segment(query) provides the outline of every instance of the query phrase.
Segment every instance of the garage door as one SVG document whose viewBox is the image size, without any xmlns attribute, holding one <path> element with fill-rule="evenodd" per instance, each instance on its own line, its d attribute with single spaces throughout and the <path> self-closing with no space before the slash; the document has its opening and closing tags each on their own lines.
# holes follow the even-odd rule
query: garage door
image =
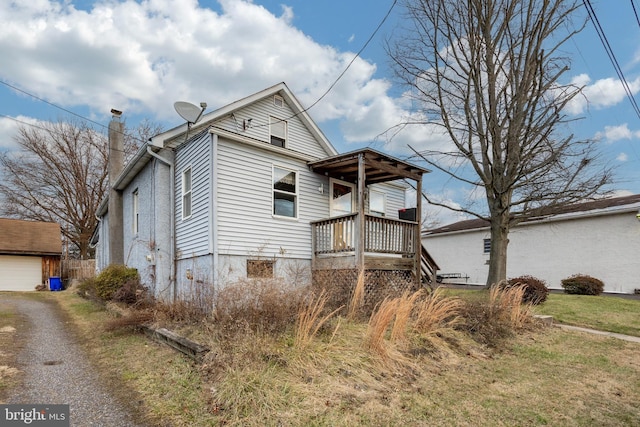
<svg viewBox="0 0 640 427">
<path fill-rule="evenodd" d="M 41 257 L 25 256 L 16 256 L 0 255 L 0 290 L 23 291 L 33 291 L 37 285 L 41 284 L 42 278 L 42 261 Z"/>
</svg>

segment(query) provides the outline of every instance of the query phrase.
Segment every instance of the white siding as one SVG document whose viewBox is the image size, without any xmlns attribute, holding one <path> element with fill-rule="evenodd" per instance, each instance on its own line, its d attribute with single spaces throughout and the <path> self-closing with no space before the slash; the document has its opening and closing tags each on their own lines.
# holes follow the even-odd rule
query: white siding
<svg viewBox="0 0 640 427">
<path fill-rule="evenodd" d="M 269 122 L 269 116 L 287 120 L 287 136 L 285 148 L 319 158 L 323 158 L 329 155 L 312 136 L 298 117 L 293 117 L 294 113 L 289 106 L 285 103 L 283 107 L 276 107 L 273 103 L 273 97 L 270 96 L 236 112 L 232 115 L 214 124 L 220 128 L 262 141 L 266 143 L 270 143 Z M 244 129 L 242 124 L 251 118 L 251 126 Z"/>
<path fill-rule="evenodd" d="M 211 193 L 211 135 L 205 132 L 196 138 L 179 147 L 176 152 L 175 171 L 175 214 L 177 259 L 194 257 L 209 253 L 209 239 L 211 219 L 210 203 Z M 191 216 L 185 219 L 182 218 L 182 173 L 189 167 L 191 168 L 192 180 L 192 205 Z"/>
<path fill-rule="evenodd" d="M 318 189 L 321 183 L 328 189 L 328 180 L 323 176 L 310 172 L 305 162 L 233 142 L 220 139 L 219 144 L 218 185 L 219 245 L 221 254 L 249 256 L 247 255 L 280 256 L 309 259 L 311 255 L 311 242 L 310 221 L 329 216 L 328 192 L 321 193 Z M 272 166 L 277 166 L 297 171 L 298 177 L 298 218 L 277 218 L 272 215 Z"/>
<path fill-rule="evenodd" d="M 605 282 L 605 292 L 633 293 L 635 288 L 640 288 L 636 280 L 640 275 L 640 264 L 637 260 L 637 255 L 640 251 L 640 223 L 635 217 L 635 212 L 624 213 L 541 223 L 522 224 L 512 229 L 509 235 L 507 277 L 531 275 L 545 280 L 550 288 L 561 289 L 561 280 L 574 274 L 588 274 Z M 470 282 L 485 284 L 488 273 L 488 254 L 483 254 L 483 239 L 490 237 L 488 230 L 464 232 L 465 233 L 433 235 L 424 239 L 426 246 L 445 273 L 458 272 L 470 274 Z"/>
<path fill-rule="evenodd" d="M 399 219 L 398 211 L 401 209 L 406 208 L 405 203 L 405 195 L 406 191 L 404 187 L 389 183 L 389 184 L 384 183 L 382 184 L 375 184 L 370 186 L 370 191 L 376 191 L 385 194 L 386 207 L 385 217 L 393 219 Z"/>
</svg>

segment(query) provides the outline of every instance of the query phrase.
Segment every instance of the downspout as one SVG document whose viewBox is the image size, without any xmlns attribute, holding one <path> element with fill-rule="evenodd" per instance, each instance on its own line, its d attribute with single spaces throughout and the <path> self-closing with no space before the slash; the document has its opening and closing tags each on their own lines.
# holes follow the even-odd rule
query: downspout
<svg viewBox="0 0 640 427">
<path fill-rule="evenodd" d="M 146 150 L 148 154 L 165 164 L 169 166 L 170 170 L 170 238 L 171 242 L 170 247 L 170 258 L 171 262 L 170 279 L 170 284 L 173 283 L 173 293 L 172 297 L 174 302 L 176 301 L 177 297 L 176 271 L 175 248 L 175 199 L 174 201 L 175 193 L 174 163 L 160 156 L 156 153 L 152 151 L 149 145 L 147 145 Z"/>
<path fill-rule="evenodd" d="M 214 286 L 214 292 L 218 287 L 218 279 L 219 257 L 218 234 L 218 161 L 218 135 L 212 132 L 211 180 L 211 225 L 212 229 L 210 235 L 210 243 L 212 246 L 212 250 L 213 256 L 211 270 L 212 278 Z"/>
</svg>

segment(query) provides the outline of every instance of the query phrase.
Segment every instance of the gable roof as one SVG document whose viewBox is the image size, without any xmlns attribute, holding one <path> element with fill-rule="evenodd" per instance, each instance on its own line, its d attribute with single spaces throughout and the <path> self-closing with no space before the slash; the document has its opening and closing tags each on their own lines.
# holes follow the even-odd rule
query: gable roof
<svg viewBox="0 0 640 427">
<path fill-rule="evenodd" d="M 276 94 L 282 96 L 296 115 L 320 144 L 326 152 L 335 155 L 337 151 L 311 118 L 285 83 L 282 82 L 273 86 L 236 101 L 203 115 L 196 125 L 190 125 L 186 123 L 152 137 L 147 145 L 143 145 L 129 162 L 125 166 L 114 185 L 114 189 L 121 190 L 143 169 L 153 156 L 152 152 L 157 153 L 163 148 L 174 148 L 183 143 L 185 133 L 192 139 L 209 129 L 215 121 L 228 116 L 238 110 L 265 98 Z M 101 209 L 99 215 L 105 212 Z"/>
<path fill-rule="evenodd" d="M 545 221 L 563 220 L 581 217 L 597 216 L 605 214 L 631 212 L 640 209 L 640 194 L 634 195 L 601 199 L 549 209 L 542 215 L 531 218 L 522 223 L 531 223 Z M 450 224 L 430 230 L 423 231 L 423 235 L 429 235 L 467 231 L 489 227 L 489 221 L 482 219 L 469 219 Z"/>
<path fill-rule="evenodd" d="M 210 125 L 215 121 L 225 117 L 241 109 L 257 102 L 263 99 L 277 94 L 283 97 L 286 103 L 292 108 L 293 112 L 302 122 L 330 155 L 334 155 L 338 153 L 337 151 L 318 127 L 285 83 L 282 82 L 236 101 L 203 115 L 196 126 L 192 126 L 191 132 L 197 133 L 201 129 Z M 188 124 L 186 123 L 151 138 L 150 143 L 157 147 L 173 147 L 183 142 L 183 139 L 175 140 L 176 137 L 185 133 L 188 129 Z"/>
<path fill-rule="evenodd" d="M 56 223 L 29 221 L 23 220 L 0 218 L 0 247 L 0 254 L 27 255 L 61 255 L 62 251 L 62 245 L 60 225 Z"/>
</svg>

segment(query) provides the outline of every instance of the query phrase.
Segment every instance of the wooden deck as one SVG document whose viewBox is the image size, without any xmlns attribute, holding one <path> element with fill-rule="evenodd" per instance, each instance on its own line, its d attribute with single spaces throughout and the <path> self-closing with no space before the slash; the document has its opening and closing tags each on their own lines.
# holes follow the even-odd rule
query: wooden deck
<svg viewBox="0 0 640 427">
<path fill-rule="evenodd" d="M 392 219 L 370 215 L 364 215 L 365 220 L 363 230 L 363 248 L 364 270 L 400 271 L 415 271 L 420 267 L 423 278 L 430 282 L 435 280 L 435 274 L 438 268 L 434 261 L 422 245 L 416 245 L 419 228 L 419 223 L 411 221 Z M 325 219 L 312 222 L 313 270 L 336 270 L 359 269 L 358 256 L 358 248 L 359 244 L 358 233 L 359 226 L 357 212 L 347 215 Z"/>
<path fill-rule="evenodd" d="M 364 215 L 365 219 L 363 238 L 363 246 L 365 265 L 365 269 L 398 270 L 412 270 L 415 266 L 416 253 L 415 249 L 416 233 L 420 232 L 418 222 L 391 219 L 370 215 Z M 314 269 L 328 269 L 357 268 L 357 255 L 360 239 L 358 239 L 358 213 L 312 222 L 312 238 L 314 261 Z"/>
</svg>

